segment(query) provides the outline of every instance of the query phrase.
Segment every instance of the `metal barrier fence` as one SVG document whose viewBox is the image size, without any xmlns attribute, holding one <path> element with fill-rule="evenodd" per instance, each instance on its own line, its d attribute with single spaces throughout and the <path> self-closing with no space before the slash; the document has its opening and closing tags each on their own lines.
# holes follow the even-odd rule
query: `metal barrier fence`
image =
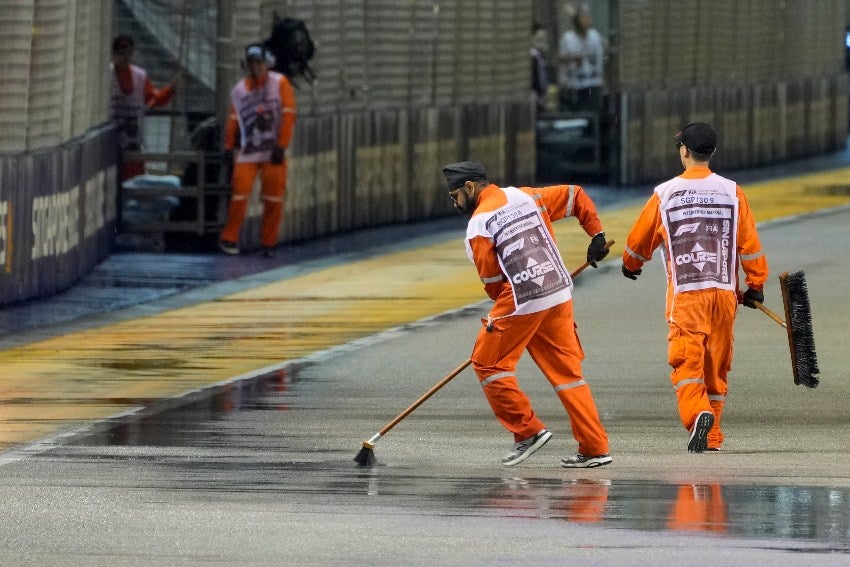
<svg viewBox="0 0 850 567">
<path fill-rule="evenodd" d="M 704 121 L 714 125 L 719 134 L 718 151 L 712 162 L 713 169 L 734 169 L 773 163 L 786 159 L 820 154 L 846 146 L 848 133 L 848 78 L 844 74 L 831 77 L 754 85 L 627 92 L 620 93 L 621 136 L 620 181 L 624 184 L 635 184 L 667 178 L 679 168 L 677 153 L 672 150 L 672 136 L 685 122 Z"/>
<path fill-rule="evenodd" d="M 101 128 L 56 147 L 13 155 L 0 156 L 0 305 L 51 294 L 65 289 L 90 272 L 93 267 L 108 255 L 112 246 L 116 217 L 115 187 L 116 183 L 117 142 L 112 127 Z"/>
<path fill-rule="evenodd" d="M 495 182 L 532 183 L 534 179 L 534 109 L 530 103 L 502 103 L 498 104 L 469 104 L 458 107 L 379 110 L 299 118 L 290 152 L 287 196 L 280 240 L 287 242 L 358 228 L 438 217 L 453 213 L 440 169 L 446 163 L 467 159 L 481 161 Z M 245 247 L 256 245 L 259 238 L 259 206 L 255 202 L 249 209 L 249 218 L 243 231 L 242 242 Z"/>
</svg>

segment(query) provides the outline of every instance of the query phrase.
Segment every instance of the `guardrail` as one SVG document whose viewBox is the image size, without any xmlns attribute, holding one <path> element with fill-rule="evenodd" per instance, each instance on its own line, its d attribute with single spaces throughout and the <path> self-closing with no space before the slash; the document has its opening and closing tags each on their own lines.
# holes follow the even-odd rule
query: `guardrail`
<svg viewBox="0 0 850 567">
<path fill-rule="evenodd" d="M 92 268 L 109 254 L 113 246 L 116 217 L 116 181 L 117 141 L 113 128 L 105 126 L 57 147 L 14 155 L 0 155 L 0 305 L 62 291 L 90 272 Z"/>
</svg>

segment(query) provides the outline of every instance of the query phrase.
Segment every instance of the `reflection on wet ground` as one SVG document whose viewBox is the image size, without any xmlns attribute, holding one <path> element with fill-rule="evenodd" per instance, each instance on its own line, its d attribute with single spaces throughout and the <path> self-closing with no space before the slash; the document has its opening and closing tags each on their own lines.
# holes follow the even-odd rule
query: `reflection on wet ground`
<svg viewBox="0 0 850 567">
<path fill-rule="evenodd" d="M 321 504 L 332 500 L 376 511 L 401 508 L 416 514 L 439 516 L 493 516 L 530 519 L 561 520 L 610 528 L 777 540 L 777 548 L 803 550 L 807 544 L 838 553 L 850 553 L 850 489 L 809 486 L 743 485 L 712 483 L 690 484 L 635 480 L 608 480 L 600 469 L 595 478 L 523 477 L 520 470 L 506 469 L 501 476 L 452 477 L 439 470 L 380 465 L 369 468 L 356 468 L 347 451 L 343 460 L 339 451 L 314 449 L 296 461 L 292 456 L 301 454 L 290 445 L 297 436 L 251 428 L 258 418 L 249 412 L 288 410 L 297 395 L 292 387 L 298 380 L 299 371 L 311 365 L 305 364 L 276 371 L 259 379 L 234 382 L 213 390 L 199 393 L 196 400 L 170 409 L 161 405 L 86 434 L 52 452 L 53 458 L 126 462 L 137 476 L 146 462 L 155 469 L 146 473 L 176 489 L 239 493 L 247 497 L 270 492 L 284 494 Z"/>
</svg>

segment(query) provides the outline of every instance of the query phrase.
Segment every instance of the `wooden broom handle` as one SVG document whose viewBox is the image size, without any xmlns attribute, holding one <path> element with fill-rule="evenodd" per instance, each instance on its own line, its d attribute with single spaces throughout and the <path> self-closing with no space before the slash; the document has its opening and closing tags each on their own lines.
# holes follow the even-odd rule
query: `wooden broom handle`
<svg viewBox="0 0 850 567">
<path fill-rule="evenodd" d="M 588 261 L 579 266 L 576 270 L 570 274 L 571 278 L 575 278 L 577 276 L 591 264 Z M 610 250 L 613 245 L 616 242 L 612 239 L 605 243 L 605 248 Z"/>
<path fill-rule="evenodd" d="M 784 328 L 788 328 L 786 322 L 775 313 L 766 307 L 761 303 L 757 301 L 753 301 L 753 304 L 760 310 L 767 315 Z"/>
<path fill-rule="evenodd" d="M 430 389 L 382 429 L 379 431 L 379 435 L 383 436 L 403 419 L 460 373 L 472 363 L 471 358 L 464 362 L 448 375 Z"/>
</svg>

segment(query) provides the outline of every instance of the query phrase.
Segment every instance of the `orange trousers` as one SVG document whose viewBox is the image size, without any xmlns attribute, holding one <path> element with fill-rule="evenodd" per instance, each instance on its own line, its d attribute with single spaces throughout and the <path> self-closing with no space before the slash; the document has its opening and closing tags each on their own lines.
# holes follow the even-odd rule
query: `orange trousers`
<svg viewBox="0 0 850 567">
<path fill-rule="evenodd" d="M 708 437 L 708 447 L 713 449 L 719 448 L 724 439 L 720 424 L 728 388 L 727 376 L 732 364 L 733 350 L 733 330 L 737 307 L 737 298 L 735 292 L 713 288 L 673 294 L 672 288 L 668 287 L 667 317 L 669 326 L 668 343 L 668 362 L 672 368 L 671 378 L 676 394 L 681 421 L 689 432 L 698 414 L 703 411 L 712 411 L 716 419 Z"/>
<path fill-rule="evenodd" d="M 727 514 L 722 492 L 722 488 L 718 483 L 709 485 L 679 485 L 676 500 L 671 509 L 668 519 L 668 527 L 673 530 L 680 531 L 700 531 L 722 533 L 727 532 Z"/>
<path fill-rule="evenodd" d="M 277 243 L 279 228 L 282 216 L 286 185 L 287 163 L 285 159 L 281 164 L 239 162 L 234 165 L 232 181 L 232 194 L 228 209 L 227 222 L 220 235 L 221 240 L 238 243 L 241 230 L 247 210 L 248 203 L 257 174 L 261 174 L 263 208 L 260 244 L 265 247 L 274 247 Z"/>
<path fill-rule="evenodd" d="M 516 442 L 534 435 L 546 426 L 536 415 L 527 396 L 519 387 L 516 375 L 516 366 L 525 349 L 554 388 L 568 415 L 573 435 L 579 444 L 578 452 L 589 457 L 609 453 L 607 434 L 601 423 L 592 394 L 581 373 L 581 362 L 584 356 L 573 318 L 572 301 L 551 308 L 534 314 L 505 317 L 493 320 L 493 329 L 488 332 L 486 322 L 479 332 L 472 355 L 472 363 L 487 399 L 496 417 L 506 429 L 513 433 Z"/>
</svg>

